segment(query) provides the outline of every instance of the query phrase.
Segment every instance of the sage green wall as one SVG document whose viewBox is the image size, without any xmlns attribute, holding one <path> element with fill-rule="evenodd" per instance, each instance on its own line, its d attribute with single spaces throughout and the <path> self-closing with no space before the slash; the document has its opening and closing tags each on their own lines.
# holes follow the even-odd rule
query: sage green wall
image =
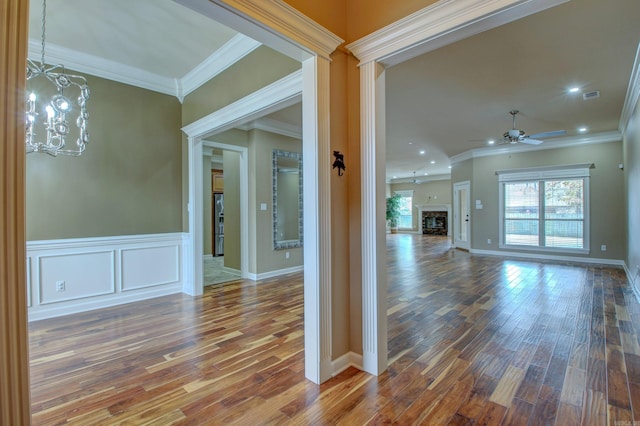
<svg viewBox="0 0 640 426">
<path fill-rule="evenodd" d="M 627 255 L 625 260 L 634 286 L 640 292 L 640 237 L 640 194 L 640 108 L 636 105 L 633 115 L 626 130 L 624 140 L 624 160 L 625 192 L 627 199 L 626 209 L 627 215 Z"/>
<path fill-rule="evenodd" d="M 225 219 L 224 260 L 225 267 L 237 270 L 241 270 L 241 247 L 240 224 L 240 153 L 225 150 L 223 151 L 224 177 L 224 213 Z"/>
<path fill-rule="evenodd" d="M 300 63 L 265 46 L 261 46 L 239 61 L 185 97 L 182 108 L 182 125 L 189 124 L 258 90 L 301 68 Z"/>
<path fill-rule="evenodd" d="M 451 205 L 452 200 L 451 180 L 439 180 L 437 181 L 431 181 L 419 184 L 405 183 L 391 184 L 390 189 L 391 193 L 398 191 L 413 190 L 413 220 L 412 229 L 418 231 L 421 229 L 419 213 L 416 207 L 418 205 L 434 205 L 447 204 Z"/>
<path fill-rule="evenodd" d="M 91 90 L 91 98 L 88 105 L 90 117 L 89 128 L 91 140 L 84 154 L 80 158 L 59 157 L 55 158 L 40 154 L 29 154 L 27 158 L 26 179 L 26 216 L 28 240 L 60 239 L 174 232 L 182 232 L 182 194 L 181 107 L 179 101 L 174 97 L 91 76 L 86 76 Z"/>
<path fill-rule="evenodd" d="M 282 250 L 274 250 L 273 246 L 272 153 L 274 149 L 302 153 L 302 144 L 300 140 L 260 130 L 250 130 L 249 134 L 250 180 L 255 190 L 253 198 L 250 202 L 250 210 L 255 216 L 255 229 L 251 230 L 250 235 L 255 235 L 255 270 L 251 272 L 258 274 L 299 266 L 303 264 L 303 248 L 297 248 Z M 260 203 L 265 203 L 268 207 L 266 211 L 260 210 Z M 285 252 L 290 252 L 290 258 L 285 260 Z"/>
<path fill-rule="evenodd" d="M 590 254 L 583 257 L 623 260 L 626 255 L 626 216 L 623 172 L 617 167 L 622 161 L 622 142 L 614 142 L 557 149 L 507 154 L 473 159 L 473 178 L 471 184 L 471 202 L 472 234 L 471 245 L 472 249 L 498 250 L 499 232 L 499 219 L 498 178 L 495 174 L 495 170 L 515 169 L 531 167 L 585 163 L 594 163 L 596 167 L 591 170 L 590 187 Z M 481 200 L 484 208 L 480 210 L 475 210 L 475 200 Z M 606 253 L 599 250 L 602 243 L 607 245 Z M 492 239 L 492 244 L 486 244 L 487 239 Z"/>
</svg>

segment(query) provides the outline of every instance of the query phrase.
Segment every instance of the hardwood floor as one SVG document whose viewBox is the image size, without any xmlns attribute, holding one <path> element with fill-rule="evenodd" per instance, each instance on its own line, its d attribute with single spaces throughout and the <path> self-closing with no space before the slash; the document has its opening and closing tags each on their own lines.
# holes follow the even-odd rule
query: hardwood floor
<svg viewBox="0 0 640 426">
<path fill-rule="evenodd" d="M 640 309 L 621 269 L 483 257 L 449 249 L 447 238 L 397 234 L 388 236 L 388 299 L 389 369 L 377 378 L 350 368 L 319 387 L 304 379 L 302 274 L 296 274 L 255 284 L 247 280 L 207 288 L 200 299 L 177 295 L 30 324 L 30 343 L 33 425 L 77 424 L 82 425 L 254 424 L 491 424 L 536 425 L 609 424 L 630 425 L 640 420 Z"/>
</svg>

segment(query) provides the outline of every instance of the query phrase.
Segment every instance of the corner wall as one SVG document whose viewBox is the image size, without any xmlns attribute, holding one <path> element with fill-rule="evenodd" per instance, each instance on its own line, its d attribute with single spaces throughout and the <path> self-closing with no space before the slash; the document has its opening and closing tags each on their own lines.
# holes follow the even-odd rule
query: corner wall
<svg viewBox="0 0 640 426">
<path fill-rule="evenodd" d="M 627 255 L 625 260 L 628 271 L 629 278 L 636 291 L 636 294 L 640 294 L 640 182 L 640 109 L 636 103 L 634 112 L 625 132 L 623 145 L 624 149 L 624 171 L 625 183 L 624 187 L 627 200 L 626 208 L 627 214 Z"/>
</svg>

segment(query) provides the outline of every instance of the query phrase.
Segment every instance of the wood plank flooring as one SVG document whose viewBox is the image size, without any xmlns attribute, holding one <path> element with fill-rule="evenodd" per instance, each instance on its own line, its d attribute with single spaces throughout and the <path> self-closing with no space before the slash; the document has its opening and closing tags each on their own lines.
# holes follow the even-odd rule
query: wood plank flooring
<svg viewBox="0 0 640 426">
<path fill-rule="evenodd" d="M 397 234 L 388 236 L 388 323 L 390 367 L 378 378 L 350 368 L 319 387 L 304 379 L 302 274 L 255 283 L 246 280 L 207 288 L 201 298 L 176 295 L 30 324 L 30 345 L 33 425 L 121 425 L 310 424 L 394 424 L 631 425 L 640 419 L 640 307 L 627 284 L 623 269 L 484 257 L 449 249 L 447 238 Z"/>
</svg>

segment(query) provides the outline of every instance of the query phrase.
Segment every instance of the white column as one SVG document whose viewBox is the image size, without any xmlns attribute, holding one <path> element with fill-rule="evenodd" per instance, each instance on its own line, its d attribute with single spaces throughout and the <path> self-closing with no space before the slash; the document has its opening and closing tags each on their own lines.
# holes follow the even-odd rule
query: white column
<svg viewBox="0 0 640 426">
<path fill-rule="evenodd" d="M 184 254 L 183 270 L 185 275 L 183 285 L 183 292 L 192 296 L 201 295 L 203 292 L 203 264 L 202 260 L 203 252 L 203 237 L 202 233 L 203 225 L 203 199 L 202 195 L 203 167 L 202 160 L 203 152 L 202 141 L 189 135 L 188 140 L 188 161 L 189 169 L 193 171 L 189 176 L 189 199 L 188 210 L 189 230 L 190 240 L 187 244 L 188 248 Z M 196 184 L 200 181 L 200 185 Z"/>
<path fill-rule="evenodd" d="M 385 79 L 383 66 L 373 61 L 360 66 L 361 140 L 362 196 L 362 282 L 363 346 L 363 369 L 371 374 L 378 375 L 387 369 L 387 329 L 386 306 L 386 257 L 385 234 Z"/>
<path fill-rule="evenodd" d="M 329 60 L 321 57 L 312 57 L 302 62 L 303 80 L 302 104 L 303 114 L 303 180 L 304 214 L 304 295 L 305 374 L 308 379 L 316 383 L 321 383 L 330 378 L 332 373 L 331 330 L 331 189 L 330 181 L 331 161 L 330 145 Z"/>
</svg>

